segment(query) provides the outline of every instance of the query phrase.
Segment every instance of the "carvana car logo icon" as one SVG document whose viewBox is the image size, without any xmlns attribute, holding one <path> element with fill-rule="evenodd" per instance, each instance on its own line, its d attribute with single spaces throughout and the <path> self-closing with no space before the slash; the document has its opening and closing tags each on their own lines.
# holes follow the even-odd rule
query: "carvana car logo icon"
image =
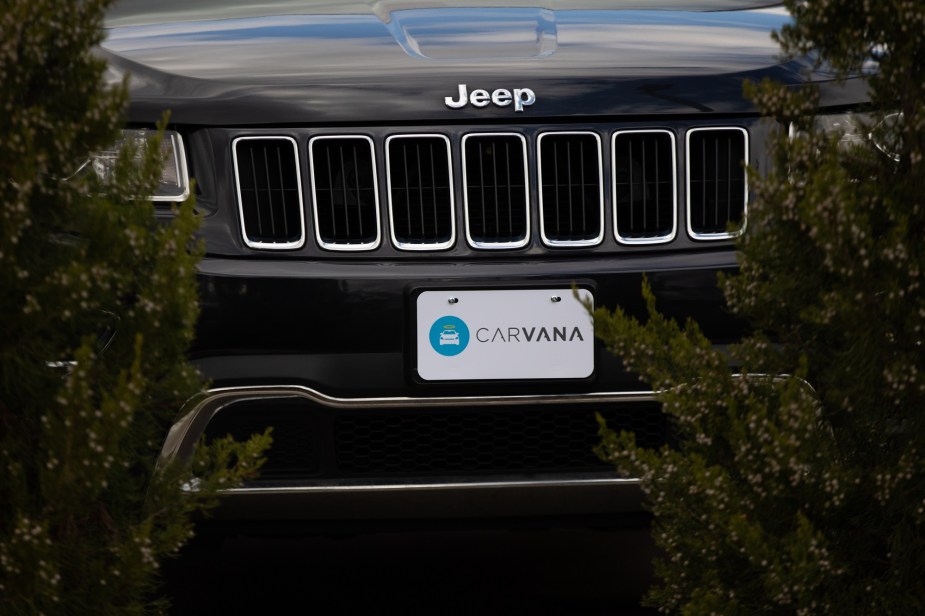
<svg viewBox="0 0 925 616">
<path fill-rule="evenodd" d="M 435 321 L 430 329 L 429 338 L 432 348 L 439 354 L 445 356 L 454 356 L 463 352 L 469 343 L 470 336 L 468 327 L 463 320 L 455 316 L 443 316 Z"/>
</svg>

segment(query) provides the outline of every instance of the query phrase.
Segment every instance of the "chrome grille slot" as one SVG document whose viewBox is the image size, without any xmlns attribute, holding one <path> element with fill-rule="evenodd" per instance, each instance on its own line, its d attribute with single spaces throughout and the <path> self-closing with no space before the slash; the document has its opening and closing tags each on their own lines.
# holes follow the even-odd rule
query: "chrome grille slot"
<svg viewBox="0 0 925 616">
<path fill-rule="evenodd" d="M 541 134 L 538 139 L 541 228 L 542 240 L 550 246 L 571 246 L 594 245 L 600 242 L 603 236 L 603 196 L 600 140 L 596 133 L 578 132 Z"/>
<path fill-rule="evenodd" d="M 363 136 L 314 137 L 310 142 L 312 191 L 318 243 L 324 248 L 344 251 L 369 250 L 377 247 L 380 242 L 380 220 L 378 200 L 378 187 L 372 139 Z"/>
<path fill-rule="evenodd" d="M 250 248 L 271 249 L 294 249 L 303 246 L 305 236 L 302 191 L 298 160 L 298 152 L 295 140 L 287 137 L 242 137 L 235 140 L 232 145 L 240 218 L 245 242 Z"/>
<path fill-rule="evenodd" d="M 724 239 L 735 236 L 744 229 L 747 201 L 747 183 L 745 167 L 747 163 L 747 132 L 741 128 L 702 128 L 689 131 L 687 141 L 687 175 L 688 179 L 687 200 L 688 229 L 692 237 L 699 239 Z"/>
<path fill-rule="evenodd" d="M 526 155 L 526 142 L 523 136 L 515 134 L 471 134 L 463 137 L 464 164 L 463 168 L 467 234 L 470 244 L 478 248 L 517 248 L 526 245 L 529 239 L 530 228 L 529 224 Z"/>
<path fill-rule="evenodd" d="M 454 205 L 450 162 L 449 141 L 445 136 L 424 135 L 390 136 L 386 145 L 392 240 L 396 247 L 407 250 L 431 250 L 451 247 L 455 239 Z"/>
<path fill-rule="evenodd" d="M 671 241 L 676 235 L 677 208 L 676 189 L 676 151 L 674 133 L 663 130 L 642 130 L 638 131 L 620 131 L 613 135 L 613 170 L 615 234 L 618 241 L 628 244 L 651 244 Z"/>
</svg>

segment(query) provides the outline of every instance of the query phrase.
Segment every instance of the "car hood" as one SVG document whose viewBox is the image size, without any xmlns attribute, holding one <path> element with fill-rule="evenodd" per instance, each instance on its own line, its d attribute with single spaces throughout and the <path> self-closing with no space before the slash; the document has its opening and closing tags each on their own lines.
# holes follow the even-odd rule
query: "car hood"
<svg viewBox="0 0 925 616">
<path fill-rule="evenodd" d="M 758 2 L 719 0 L 696 2 L 676 0 L 658 5 L 624 0 L 544 3 L 512 1 L 500 5 L 392 0 L 376 2 L 298 2 L 287 0 L 261 5 L 213 0 L 180 3 L 169 0 L 124 0 L 110 13 L 102 52 L 110 62 L 112 79 L 131 73 L 131 121 L 147 122 L 169 107 L 174 123 L 237 125 L 374 121 L 510 120 L 515 111 L 510 107 L 448 109 L 443 98 L 457 95 L 460 85 L 484 90 L 530 88 L 537 100 L 522 116 L 555 117 L 670 114 L 752 113 L 741 92 L 743 80 L 770 76 L 789 83 L 828 79 L 825 75 L 809 75 L 807 62 L 781 62 L 771 32 L 786 23 L 789 15 L 780 7 L 755 7 Z M 860 94 L 839 94 L 847 105 Z"/>
</svg>

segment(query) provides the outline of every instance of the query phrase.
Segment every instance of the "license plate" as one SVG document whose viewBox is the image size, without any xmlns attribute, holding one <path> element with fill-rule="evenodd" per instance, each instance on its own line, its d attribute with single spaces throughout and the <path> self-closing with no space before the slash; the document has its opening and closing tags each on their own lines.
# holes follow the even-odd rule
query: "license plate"
<svg viewBox="0 0 925 616">
<path fill-rule="evenodd" d="M 594 341 L 592 320 L 582 301 L 592 301 L 591 292 L 579 289 L 577 299 L 571 288 L 556 289 L 425 291 L 418 296 L 416 306 L 417 368 L 420 378 L 429 381 L 535 379 L 578 379 L 590 377 L 594 369 Z"/>
</svg>

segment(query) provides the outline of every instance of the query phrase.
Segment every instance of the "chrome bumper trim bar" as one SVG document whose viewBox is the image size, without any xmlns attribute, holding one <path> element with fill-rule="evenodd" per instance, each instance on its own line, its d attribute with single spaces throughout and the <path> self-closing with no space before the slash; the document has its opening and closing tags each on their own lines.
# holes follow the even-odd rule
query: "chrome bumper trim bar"
<svg viewBox="0 0 925 616">
<path fill-rule="evenodd" d="M 639 486 L 639 480 L 634 478 L 564 479 L 550 480 L 521 480 L 474 482 L 458 482 L 415 484 L 389 484 L 290 486 L 246 487 L 234 488 L 226 491 L 227 494 L 300 494 L 323 493 L 388 492 L 435 491 L 454 489 L 470 490 L 476 489 L 557 488 L 585 486 Z"/>
<path fill-rule="evenodd" d="M 553 394 L 498 396 L 412 397 L 341 398 L 327 395 L 308 387 L 293 385 L 275 386 L 249 386 L 218 388 L 208 390 L 192 398 L 184 405 L 177 420 L 170 429 L 163 445 L 156 468 L 162 468 L 175 460 L 189 460 L 192 456 L 196 443 L 210 421 L 223 409 L 232 404 L 248 401 L 273 399 L 300 398 L 334 409 L 375 409 L 408 407 L 431 408 L 458 406 L 544 405 L 585 403 L 642 402 L 655 400 L 655 394 L 651 391 L 625 392 L 598 392 L 575 394 Z"/>
</svg>

